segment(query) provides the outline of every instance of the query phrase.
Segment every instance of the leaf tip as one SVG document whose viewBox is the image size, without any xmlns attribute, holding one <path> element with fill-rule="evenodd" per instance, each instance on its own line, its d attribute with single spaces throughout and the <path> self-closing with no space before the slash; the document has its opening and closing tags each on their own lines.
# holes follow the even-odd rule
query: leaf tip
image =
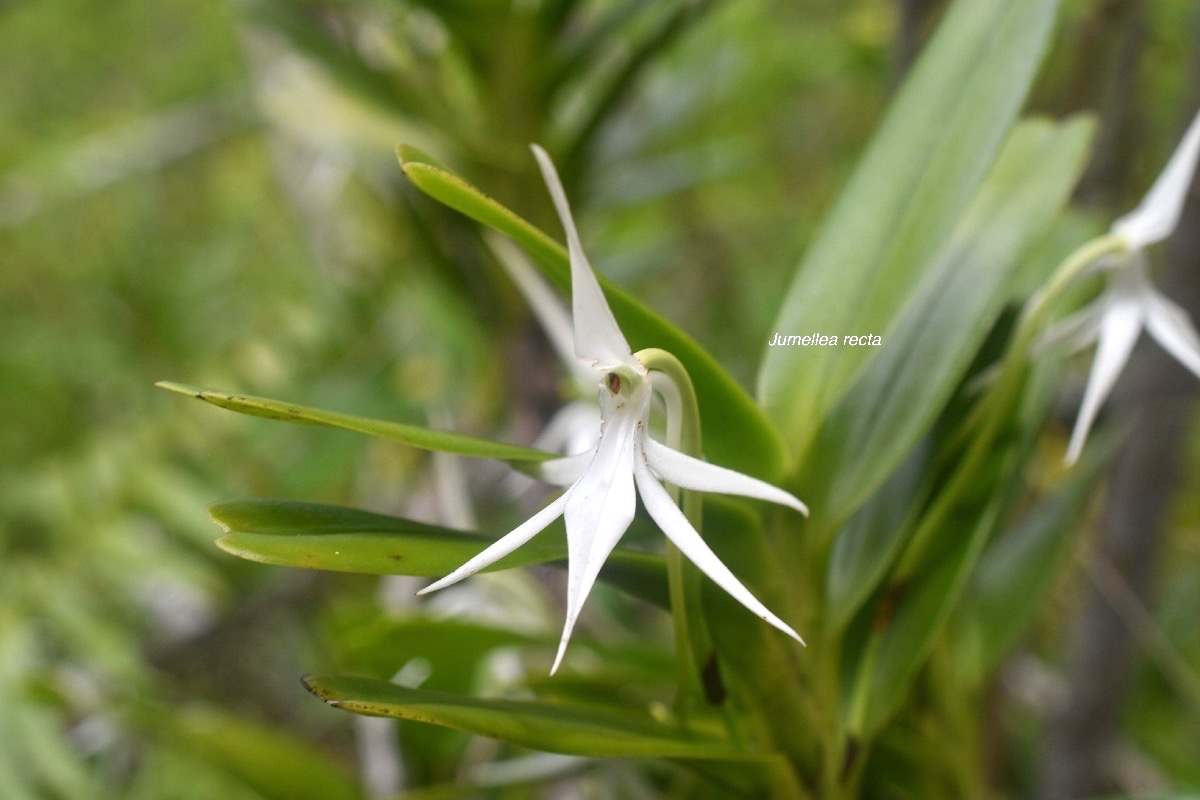
<svg viewBox="0 0 1200 800">
<path fill-rule="evenodd" d="M 155 382 L 154 387 L 161 388 L 182 395 L 203 399 L 203 391 L 195 387 L 170 381 L 163 380 Z"/>
<path fill-rule="evenodd" d="M 227 518 L 227 512 L 231 505 L 229 502 L 217 502 L 209 505 L 206 509 L 207 515 L 212 522 L 221 528 L 227 534 L 232 532 L 232 524 Z"/>
<path fill-rule="evenodd" d="M 321 686 L 319 678 L 311 674 L 305 674 L 300 679 L 301 685 L 309 692 L 322 701 L 332 705 L 334 702 L 331 698 L 326 690 Z"/>
<path fill-rule="evenodd" d="M 409 167 L 417 166 L 437 169 L 443 171 L 448 171 L 442 163 L 422 150 L 412 145 L 402 143 L 396 146 L 396 154 L 402 170 L 407 176 Z"/>
</svg>

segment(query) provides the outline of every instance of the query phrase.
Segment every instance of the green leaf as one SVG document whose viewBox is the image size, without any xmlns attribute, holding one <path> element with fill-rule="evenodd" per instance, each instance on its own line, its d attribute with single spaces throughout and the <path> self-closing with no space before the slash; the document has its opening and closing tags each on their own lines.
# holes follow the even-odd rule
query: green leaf
<svg viewBox="0 0 1200 800">
<path fill-rule="evenodd" d="M 835 529 L 885 481 L 934 423 L 1010 296 L 1013 282 L 1024 264 L 1023 256 L 1044 239 L 1066 201 L 1082 170 L 1092 129 L 1090 122 L 1080 119 L 1063 125 L 1040 120 L 1021 123 L 1014 131 L 944 252 L 939 256 L 913 302 L 879 354 L 833 410 L 816 439 L 800 483 L 814 512 L 814 528 Z"/>
<path fill-rule="evenodd" d="M 222 550 L 248 560 L 275 565 L 377 575 L 388 573 L 442 578 L 495 541 L 486 537 L 405 519 L 342 507 L 290 501 L 250 500 L 214 504 L 209 510 L 210 517 L 227 532 L 216 542 Z M 661 607 L 669 606 L 664 565 L 660 557 L 626 550 L 614 550 L 600 573 L 601 580 Z M 491 571 L 565 560 L 567 553 L 561 520 L 528 543 L 484 570 Z"/>
<path fill-rule="evenodd" d="M 760 718 L 755 723 L 770 736 L 770 745 L 807 772 L 815 771 L 819 745 L 809 683 L 797 677 L 805 672 L 804 662 L 814 656 L 811 651 L 758 618 L 708 578 L 701 578 L 701 604 L 718 657 L 722 680 L 736 700 L 732 707 L 749 709 Z M 713 520 L 734 514 L 741 505 L 730 500 L 720 504 L 706 500 L 704 536 L 716 555 L 760 601 L 804 636 L 809 635 L 795 609 L 798 577 L 780 557 L 779 549 L 762 532 L 761 527 L 710 524 L 710 506 Z"/>
<path fill-rule="evenodd" d="M 781 334 L 879 335 L 887 342 L 973 197 L 1019 109 L 1041 57 L 1055 16 L 1057 0 L 959 0 L 949 12 L 912 72 L 795 277 L 774 327 Z M 805 451 L 826 417 L 880 350 L 872 347 L 769 347 L 759 378 L 759 395 L 795 457 Z"/>
<path fill-rule="evenodd" d="M 443 452 L 458 455 L 514 461 L 536 461 L 557 458 L 556 454 L 520 446 L 487 440 L 451 432 L 431 430 L 423 427 L 350 415 L 260 397 L 220 392 L 161 380 L 156 386 L 181 394 L 197 398 L 217 406 L 249 415 L 297 423 L 312 424 L 349 430 L 427 450 Z"/>
<path fill-rule="evenodd" d="M 413 610 L 415 615 L 397 619 L 392 616 L 376 616 L 345 631 L 339 639 L 339 648 L 346 668 L 358 674 L 388 680 L 395 674 L 397 666 L 416 658 L 427 659 L 433 669 L 422 687 L 446 691 L 466 690 L 473 685 L 479 663 L 497 648 L 541 644 L 542 638 L 466 620 L 420 616 L 419 610 Z"/>
<path fill-rule="evenodd" d="M 954 629 L 958 667 L 968 680 L 980 682 L 1010 649 L 1042 608 L 1046 590 L 1060 571 L 1071 534 L 1070 522 L 1085 499 L 1090 496 L 1100 472 L 1111 453 L 1115 438 L 1107 441 L 1108 447 L 1094 447 L 1088 451 L 1083 462 L 1075 467 L 1067 486 L 1026 514 L 1017 525 L 993 542 L 983 554 L 973 574 L 962 606 L 955 611 Z"/>
<path fill-rule="evenodd" d="M 929 467 L 928 448 L 922 447 L 914 452 L 910 457 L 867 502 L 846 523 L 835 538 L 827 568 L 825 624 L 829 630 L 837 630 L 845 625 L 877 587 L 910 535 L 922 509 L 921 499 Z"/>
<path fill-rule="evenodd" d="M 426 690 L 468 693 L 475 689 L 489 657 L 502 648 L 536 649 L 548 657 L 559 639 L 524 634 L 452 617 L 426 616 L 419 605 L 398 618 L 395 614 L 374 615 L 365 620 L 357 619 L 337 637 L 338 671 L 381 680 L 392 680 L 399 668 L 426 666 L 429 674 L 419 685 Z M 445 728 L 434 729 L 414 723 L 399 722 L 403 758 L 414 766 L 414 783 L 434 775 L 453 774 L 462 757 L 465 734 Z"/>
<path fill-rule="evenodd" d="M 861 742 L 875 733 L 902 700 L 906 690 L 933 645 L 935 637 L 959 598 L 984 545 L 995 526 L 1004 504 L 1002 492 L 975 516 L 946 526 L 940 538 L 938 552 L 929 554 L 914 574 L 884 587 L 847 633 L 843 661 L 849 668 L 844 709 L 844 728 Z"/>
<path fill-rule="evenodd" d="M 775 430 L 745 390 L 694 339 L 602 276 L 597 276 L 618 322 L 634 351 L 654 346 L 673 353 L 687 368 L 697 393 L 702 419 L 709 424 L 704 436 L 704 450 L 713 462 L 767 480 L 777 480 L 783 466 L 783 447 Z M 508 236 L 525 249 L 550 282 L 566 294 L 570 294 L 570 274 L 568 253 L 561 245 L 504 206 L 445 169 L 426 162 L 419 150 L 401 145 L 397 152 L 406 177 L 424 193 L 461 213 Z"/>
<path fill-rule="evenodd" d="M 387 682 L 363 678 L 306 676 L 303 683 L 312 693 L 334 707 L 360 714 L 408 719 L 453 728 L 538 750 L 587 756 L 689 759 L 729 761 L 761 761 L 763 757 L 735 751 L 729 743 L 668 727 L 630 708 L 606 710 L 527 701 L 476 698 L 404 687 Z"/>
<path fill-rule="evenodd" d="M 667 726 L 630 707 L 573 706 L 559 701 L 554 703 L 477 698 L 405 687 L 365 678 L 306 676 L 303 683 L 312 693 L 334 707 L 359 714 L 399 718 L 451 728 L 541 751 L 595 757 L 651 758 L 677 760 L 725 786 L 724 796 L 790 798 L 798 796 L 795 780 L 780 757 L 770 752 L 739 749 L 724 740 Z"/>
</svg>

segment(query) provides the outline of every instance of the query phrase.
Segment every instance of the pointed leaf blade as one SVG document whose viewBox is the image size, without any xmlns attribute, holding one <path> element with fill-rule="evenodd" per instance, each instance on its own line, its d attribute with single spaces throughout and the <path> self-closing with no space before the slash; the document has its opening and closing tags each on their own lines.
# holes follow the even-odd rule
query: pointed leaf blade
<svg viewBox="0 0 1200 800">
<path fill-rule="evenodd" d="M 478 698 L 411 688 L 365 678 L 306 676 L 303 684 L 319 698 L 334 707 L 360 714 L 406 719 L 453 728 L 539 750 L 586 756 L 664 758 L 733 761 L 756 761 L 762 758 L 736 751 L 727 743 L 716 739 L 685 734 L 627 709 L 604 710 L 538 702 Z"/>
<path fill-rule="evenodd" d="M 910 76 L 796 275 L 774 327 L 783 334 L 818 332 L 825 335 L 873 334 L 888 338 L 980 184 L 1024 98 L 1046 44 L 1057 6 L 1056 0 L 1016 0 L 1004 4 L 988 0 L 961 0 L 954 4 Z M 876 348 L 820 347 L 769 347 L 759 378 L 759 395 L 794 456 L 803 452 L 832 408 L 877 354 Z"/>
<path fill-rule="evenodd" d="M 971 679 L 980 682 L 1012 647 L 1039 612 L 1047 589 L 1061 568 L 1072 533 L 1070 522 L 1094 487 L 1100 471 L 1107 463 L 1116 439 L 1111 437 L 1092 451 L 1086 461 L 1072 471 L 1069 484 L 1058 493 L 1035 507 L 984 551 L 971 577 L 969 587 L 952 620 L 959 668 Z"/>
<path fill-rule="evenodd" d="M 489 537 L 361 510 L 320 504 L 273 500 L 247 500 L 213 504 L 208 515 L 226 532 L 216 543 L 224 551 L 248 560 L 271 565 L 375 575 L 396 574 L 439 578 L 449 573 L 493 543 Z M 664 566 L 660 557 L 631 551 L 615 550 L 600 573 L 600 580 L 662 608 L 669 605 Z M 532 541 L 484 570 L 491 571 L 562 561 L 567 555 L 560 521 Z"/>
<path fill-rule="evenodd" d="M 167 390 L 199 399 L 222 408 L 249 415 L 296 423 L 311 424 L 349 430 L 427 450 L 466 456 L 513 461 L 537 461 L 558 458 L 558 455 L 526 447 L 487 440 L 453 432 L 433 430 L 418 426 L 357 416 L 260 397 L 216 391 L 167 381 L 160 381 L 155 385 Z"/>
<path fill-rule="evenodd" d="M 1013 132 L 971 206 L 887 344 L 832 411 L 819 432 L 801 481 L 824 526 L 839 527 L 887 478 L 925 435 L 954 391 L 991 328 L 1012 295 L 1012 285 L 1022 271 L 1026 256 L 1045 236 L 1067 200 L 1083 166 L 1093 126 L 1080 119 L 1060 125 L 1043 120 L 1023 121 Z"/>
</svg>

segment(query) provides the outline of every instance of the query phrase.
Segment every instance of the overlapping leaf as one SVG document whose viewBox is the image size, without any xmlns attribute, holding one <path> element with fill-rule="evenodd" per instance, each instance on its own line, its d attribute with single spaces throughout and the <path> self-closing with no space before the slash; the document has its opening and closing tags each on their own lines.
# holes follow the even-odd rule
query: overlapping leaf
<svg viewBox="0 0 1200 800">
<path fill-rule="evenodd" d="M 825 335 L 876 334 L 888 341 L 936 261 L 983 178 L 1022 103 L 1045 46 L 1057 6 L 1056 0 L 961 0 L 955 3 L 914 69 L 796 275 L 774 327 L 783 334 L 818 332 Z M 775 347 L 768 350 L 759 378 L 759 395 L 795 458 L 809 446 L 822 422 L 878 352 L 873 348 L 835 347 Z"/>
<path fill-rule="evenodd" d="M 254 561 L 276 565 L 367 574 L 398 574 L 431 577 L 445 576 L 493 542 L 489 538 L 411 520 L 342 507 L 290 501 L 250 500 L 214 504 L 209 510 L 211 518 L 226 531 L 216 544 L 229 553 Z M 665 571 L 661 557 L 618 549 L 611 555 L 599 578 L 636 596 L 664 607 L 668 605 Z M 491 571 L 565 560 L 567 553 L 561 522 L 556 522 L 531 542 L 487 568 Z"/>
<path fill-rule="evenodd" d="M 1095 483 L 1100 468 L 1106 463 L 1111 447 L 1098 447 L 1076 468 L 1068 485 L 1028 513 L 1011 529 L 988 547 L 972 575 L 969 590 L 953 621 L 958 667 L 969 680 L 981 681 L 1011 647 L 1037 614 L 1048 587 L 1061 568 L 1071 531 L 1071 519 Z"/>
<path fill-rule="evenodd" d="M 1010 296 L 1011 285 L 1032 246 L 1044 239 L 1078 179 L 1090 139 L 1091 124 L 1080 120 L 1060 125 L 1037 119 L 1016 127 L 973 203 L 885 346 L 832 412 L 816 438 L 802 483 L 814 509 L 818 529 L 838 526 L 891 474 L 933 424 Z"/>
</svg>

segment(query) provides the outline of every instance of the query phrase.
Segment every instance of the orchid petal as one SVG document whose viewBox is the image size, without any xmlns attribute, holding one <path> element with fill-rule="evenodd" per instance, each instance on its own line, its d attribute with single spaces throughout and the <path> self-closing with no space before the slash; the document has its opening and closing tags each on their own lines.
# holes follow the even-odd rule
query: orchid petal
<svg viewBox="0 0 1200 800">
<path fill-rule="evenodd" d="M 1066 455 L 1066 464 L 1073 464 L 1077 461 L 1091 426 L 1103 402 L 1110 392 L 1130 355 L 1142 326 L 1143 312 L 1139 300 L 1122 293 L 1114 297 L 1106 313 L 1099 337 L 1098 345 L 1085 393 Z"/>
<path fill-rule="evenodd" d="M 490 232 L 486 237 L 497 258 L 529 305 L 559 358 L 567 367 L 576 383 L 590 388 L 595 380 L 594 370 L 580 363 L 574 352 L 574 334 L 570 311 L 546 280 L 539 275 L 523 252 L 511 240 Z"/>
<path fill-rule="evenodd" d="M 1200 112 L 1193 120 L 1167 165 L 1138 207 L 1113 223 L 1111 231 L 1126 238 L 1131 249 L 1138 250 L 1167 238 L 1176 229 L 1188 190 L 1193 180 L 1200 151 Z"/>
<path fill-rule="evenodd" d="M 1186 311 L 1157 291 L 1148 288 L 1144 297 L 1147 330 L 1163 348 L 1180 363 L 1200 378 L 1200 336 Z"/>
<path fill-rule="evenodd" d="M 567 404 L 557 411 L 534 441 L 533 447 L 542 450 L 562 453 L 567 456 L 594 451 L 599 439 L 602 423 L 602 416 L 594 403 L 576 401 Z"/>
<path fill-rule="evenodd" d="M 601 366 L 623 364 L 639 366 L 625 338 L 618 326 L 583 250 L 571 213 L 568 202 L 553 163 L 543 149 L 536 145 L 531 145 L 566 234 L 570 256 L 575 353 L 580 360 Z"/>
<path fill-rule="evenodd" d="M 807 516 L 808 510 L 804 503 L 789 493 L 770 484 L 735 471 L 715 465 L 687 455 L 665 446 L 647 436 L 642 443 L 648 464 L 659 477 L 679 487 L 690 490 L 742 496 L 760 499 L 790 507 Z"/>
<path fill-rule="evenodd" d="M 464 579 L 487 567 L 516 550 L 542 531 L 553 521 L 563 514 L 570 492 L 566 492 L 558 498 L 508 534 L 493 543 L 447 576 L 418 591 L 419 596 L 447 587 Z"/>
<path fill-rule="evenodd" d="M 551 669 L 553 675 L 561 662 L 576 620 L 604 562 L 633 520 L 637 508 L 633 476 L 634 435 L 641 420 L 634 408 L 609 416 L 593 461 L 586 472 L 572 488 L 564 511 L 568 543 L 568 589 L 566 617 L 558 651 Z"/>
<path fill-rule="evenodd" d="M 1063 345 L 1068 353 L 1075 353 L 1097 340 L 1103 322 L 1105 311 L 1105 303 L 1101 301 L 1087 307 L 1063 319 L 1040 336 L 1031 348 L 1031 356 L 1035 358 L 1052 349 Z"/>
<path fill-rule="evenodd" d="M 732 573 L 711 550 L 652 474 L 644 458 L 636 458 L 634 465 L 634 474 L 639 492 L 647 510 L 666 536 L 707 576 L 750 611 L 771 625 L 803 644 L 803 640 L 795 631 L 766 608 Z"/>
<path fill-rule="evenodd" d="M 573 484 L 586 472 L 593 461 L 595 452 L 586 452 L 542 462 L 538 467 L 540 480 L 553 485 L 568 486 Z"/>
</svg>

